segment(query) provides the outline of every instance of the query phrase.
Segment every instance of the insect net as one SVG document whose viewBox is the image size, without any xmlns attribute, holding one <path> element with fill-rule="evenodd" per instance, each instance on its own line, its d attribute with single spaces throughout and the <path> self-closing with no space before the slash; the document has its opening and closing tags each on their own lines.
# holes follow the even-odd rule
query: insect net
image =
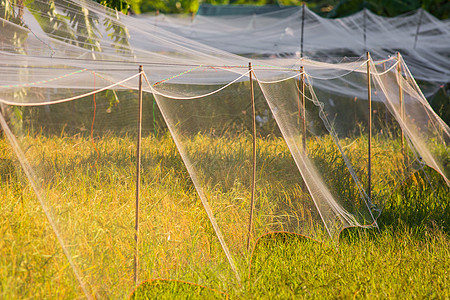
<svg viewBox="0 0 450 300">
<path fill-rule="evenodd" d="M 137 127 L 138 111 L 137 74 L 114 84 L 102 79 L 102 72 L 84 71 L 85 89 L 64 88 L 63 82 L 73 80 L 79 73 L 72 72 L 58 81 L 62 86 L 55 88 L 55 81 L 40 83 L 38 89 L 27 84 L 5 88 L 4 98 L 22 91 L 25 95 L 40 94 L 50 97 L 43 101 L 31 103 L 3 104 L 2 127 L 14 149 L 21 165 L 54 232 L 85 295 L 98 298 L 124 296 L 130 293 L 135 286 L 134 275 L 136 256 L 138 260 L 138 281 L 153 278 L 174 279 L 209 285 L 225 290 L 239 282 L 246 272 L 250 252 L 258 236 L 275 231 L 289 231 L 319 238 L 326 233 L 285 142 L 277 132 L 261 133 L 256 140 L 256 161 L 252 157 L 253 124 L 249 72 L 241 67 L 234 75 L 235 79 L 226 85 L 201 83 L 229 69 L 201 67 L 184 76 L 153 82 L 143 75 L 144 92 L 141 149 L 142 178 L 140 195 L 138 247 L 136 254 L 135 205 Z M 263 122 L 270 122 L 269 108 L 254 81 L 256 108 Z M 256 162 L 253 227 L 249 225 L 253 182 L 252 168 Z M 171 133 L 165 132 L 165 123 Z M 161 111 L 160 115 L 154 100 Z"/>
<path fill-rule="evenodd" d="M 5 30 L 1 72 L 2 126 L 65 254 L 85 295 L 98 298 L 121 297 L 129 294 L 136 284 L 134 269 L 138 270 L 138 282 L 150 278 L 175 279 L 210 285 L 226 290 L 245 275 L 251 249 L 259 236 L 272 231 L 289 231 L 320 239 L 330 236 L 336 241 L 342 228 L 349 226 L 370 226 L 374 224 L 373 208 L 365 190 L 366 182 L 365 161 L 366 132 L 364 127 L 352 137 L 343 126 L 350 119 L 346 115 L 336 114 L 327 98 L 342 94 L 350 104 L 354 96 L 365 99 L 364 60 L 336 65 L 305 61 L 305 90 L 299 84 L 299 62 L 284 69 L 288 61 L 255 62 L 253 72 L 248 71 L 245 59 L 190 41 L 153 27 L 143 31 L 143 23 L 120 16 L 91 2 L 55 1 L 55 9 L 45 1 L 36 1 L 22 12 L 28 28 L 14 21 L 2 19 Z M 138 248 L 135 241 L 135 200 L 138 103 L 138 79 L 140 75 L 144 90 L 141 150 L 142 175 Z M 253 129 L 250 73 L 254 88 L 256 133 Z M 376 85 L 382 91 L 394 77 L 379 76 Z M 299 101 L 303 93 L 306 99 L 304 119 Z M 138 73 L 137 64 L 144 61 L 144 73 Z M 352 123 L 366 123 L 367 117 L 358 117 Z M 34 18 L 42 21 L 47 26 L 33 24 Z M 253 158 L 253 140 L 255 136 L 256 161 Z M 54 20 L 57 30 L 46 23 Z M 114 39 L 130 34 L 128 39 Z M 80 20 L 72 24 L 64 20 Z"/>
<path fill-rule="evenodd" d="M 426 96 L 433 95 L 439 87 L 449 81 L 449 70 L 448 50 L 450 46 L 450 33 L 448 20 L 440 20 L 424 10 L 420 9 L 390 18 L 377 15 L 366 9 L 342 18 L 323 18 L 304 6 L 284 7 L 275 11 L 249 15 L 226 14 L 222 15 L 198 15 L 191 21 L 179 17 L 175 18 L 169 15 L 149 16 L 141 17 L 142 21 L 225 51 L 249 57 L 259 57 L 263 56 L 280 58 L 305 57 L 316 60 L 328 59 L 332 61 L 335 57 L 358 56 L 368 50 L 375 60 L 384 59 L 398 51 L 401 52 L 414 77 L 428 83 L 420 85 Z M 227 6 L 221 8 L 223 12 Z"/>
<path fill-rule="evenodd" d="M 374 65 L 373 68 L 375 72 L 374 79 L 374 84 L 381 95 L 380 98 L 398 123 L 402 133 L 402 157 L 404 155 L 405 165 L 408 169 L 413 164 L 410 160 L 415 160 L 419 164 L 419 168 L 423 170 L 423 166 L 427 165 L 440 174 L 444 179 L 447 185 L 449 185 L 450 132 L 447 124 L 440 119 L 432 109 L 417 84 L 400 54 L 394 66 L 387 70 L 381 70 L 381 65 Z M 406 147 L 407 142 L 410 149 L 405 151 Z"/>
<path fill-rule="evenodd" d="M 386 60 L 374 61 L 368 61 L 362 58 L 353 62 L 345 62 L 334 64 L 306 61 L 301 61 L 307 73 L 307 78 L 313 87 L 313 92 L 310 100 L 321 108 L 321 116 L 324 123 L 346 161 L 351 174 L 360 190 L 367 198 L 368 204 L 374 216 L 378 216 L 386 200 L 401 183 L 408 179 L 412 172 L 423 170 L 424 163 L 435 169 L 447 180 L 445 168 L 448 158 L 448 127 L 430 108 L 412 76 L 408 71 L 403 61 L 393 57 Z M 420 135 L 405 129 L 405 118 L 409 119 L 410 124 Z M 371 134 L 370 173 L 369 170 L 369 127 Z M 398 107 L 403 102 L 403 114 L 396 113 L 396 104 Z M 371 78 L 370 93 L 368 83 L 368 72 Z M 425 133 L 426 126 L 435 128 Z M 428 154 L 428 162 L 420 158 Z M 371 109 L 370 111 L 368 98 L 369 93 L 371 100 Z M 415 90 L 414 96 L 407 90 Z M 312 117 L 308 123 L 314 125 Z M 311 128 L 315 133 L 317 129 Z M 429 124 L 424 127 L 424 122 Z"/>
<path fill-rule="evenodd" d="M 311 202 L 319 213 L 323 226 L 323 231 L 336 241 L 343 228 L 353 226 L 372 226 L 376 224 L 366 195 L 358 176 L 353 169 L 351 162 L 345 155 L 333 125 L 329 120 L 321 103 L 315 93 L 316 88 L 312 86 L 308 74 L 297 66 L 286 72 L 271 72 L 255 70 L 259 84 L 273 115 L 288 146 L 305 186 L 309 193 Z M 326 72 L 333 72 L 331 68 Z"/>
<path fill-rule="evenodd" d="M 180 279 L 201 284 L 208 278 L 210 284 L 220 288 L 236 277 L 226 275 L 230 267 L 222 250 L 217 250 L 218 241 L 205 211 L 193 192 L 192 184 L 169 134 L 165 134 L 166 126 L 150 92 L 144 93 L 143 104 L 142 170 L 139 247 L 136 254 L 135 229 L 136 162 L 138 106 L 138 60 L 148 61 L 153 66 L 148 75 L 154 85 L 186 71 L 186 59 L 195 64 L 213 62 L 219 64 L 231 55 L 212 50 L 170 34 L 144 32 L 139 24 L 129 23 L 116 13 L 91 2 L 63 1 L 36 1 L 26 7 L 14 6 L 6 8 L 2 24 L 1 87 L 2 127 L 17 155 L 18 161 L 46 216 L 49 226 L 53 230 L 83 293 L 89 298 L 123 297 L 129 295 L 137 282 L 152 278 Z M 13 18 L 15 13 L 23 18 Z"/>
</svg>

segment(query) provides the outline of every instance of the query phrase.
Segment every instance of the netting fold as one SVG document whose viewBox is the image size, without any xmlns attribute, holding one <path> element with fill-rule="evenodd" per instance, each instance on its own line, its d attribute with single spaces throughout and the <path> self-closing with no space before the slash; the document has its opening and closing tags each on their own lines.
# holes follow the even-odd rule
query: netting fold
<svg viewBox="0 0 450 300">
<path fill-rule="evenodd" d="M 414 151 L 413 157 L 409 159 L 404 149 L 402 149 L 406 165 L 411 164 L 411 159 L 417 159 L 420 164 L 426 164 L 441 174 L 448 185 L 449 183 L 449 171 L 448 167 L 449 159 L 449 149 L 448 145 L 450 138 L 450 133 L 448 125 L 443 122 L 432 109 L 411 75 L 408 68 L 399 55 L 400 60 L 396 69 L 374 76 L 375 84 L 382 94 L 382 99 L 386 106 L 394 116 L 402 130 L 402 134 L 406 135 Z M 404 143 L 402 139 L 402 148 L 406 147 Z M 377 71 L 375 65 L 373 70 Z"/>
</svg>

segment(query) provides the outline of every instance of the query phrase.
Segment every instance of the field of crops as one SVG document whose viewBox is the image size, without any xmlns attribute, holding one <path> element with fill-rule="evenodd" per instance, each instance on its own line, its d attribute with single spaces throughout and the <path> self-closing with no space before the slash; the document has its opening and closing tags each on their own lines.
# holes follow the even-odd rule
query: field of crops
<svg viewBox="0 0 450 300">
<path fill-rule="evenodd" d="M 321 298 L 436 298 L 445 299 L 450 297 L 450 218 L 449 189 L 437 173 L 429 169 L 415 173 L 408 179 L 383 194 L 384 209 L 378 221 L 379 229 L 344 229 L 337 244 L 328 239 L 320 242 L 294 234 L 282 233 L 264 235 L 257 242 L 251 258 L 240 263 L 242 278 L 241 283 L 219 276 L 200 253 L 191 253 L 181 246 L 170 255 L 161 252 L 152 244 L 167 243 L 167 237 L 155 232 L 153 228 L 164 228 L 176 219 L 189 230 L 192 223 L 203 230 L 204 235 L 191 249 L 202 249 L 209 246 L 209 259 L 220 258 L 221 249 L 212 241 L 215 237 L 206 215 L 195 213 L 203 208 L 186 168 L 170 136 L 168 134 L 158 137 L 148 136 L 143 139 L 143 168 L 141 197 L 151 201 L 143 201 L 141 231 L 144 236 L 142 242 L 142 269 L 159 269 L 158 273 L 144 272 L 140 274 L 141 282 L 156 277 L 171 278 L 170 264 L 192 264 L 192 270 L 203 269 L 203 273 L 190 279 L 189 271 L 176 277 L 192 281 L 198 278 L 195 286 L 176 281 L 146 281 L 135 295 L 151 298 L 254 298 L 281 299 L 302 297 Z M 81 245 L 71 253 L 75 256 L 91 256 L 96 258 L 79 267 L 83 271 L 91 274 L 102 273 L 104 278 L 119 278 L 123 283 L 114 284 L 116 290 L 96 294 L 97 298 L 130 295 L 131 291 L 120 292 L 120 286 L 130 286 L 132 272 L 135 175 L 135 149 L 133 137 L 108 135 L 94 141 L 100 153 L 98 162 L 90 138 L 81 136 L 68 138 L 62 134 L 53 136 L 28 136 L 37 147 L 26 149 L 28 157 L 43 157 L 34 167 L 44 169 L 41 180 L 49 186 L 57 186 L 64 194 L 52 195 L 56 190 L 47 189 L 48 202 L 55 210 L 72 211 L 67 216 L 90 216 L 77 219 L 62 217 L 57 222 L 65 234 L 76 236 L 77 229 L 90 228 L 92 240 L 100 239 L 94 251 Z M 0 299 L 35 298 L 66 299 L 83 297 L 83 293 L 44 213 L 30 185 L 15 161 L 15 155 L 3 135 L 0 144 Z M 282 192 L 285 198 L 300 194 L 293 179 L 299 172 L 288 168 L 292 159 L 286 146 L 281 138 L 272 137 L 258 140 L 258 166 L 271 166 L 270 170 L 259 167 L 259 201 L 268 201 Z M 203 163 L 217 169 L 226 169 L 223 165 L 232 151 L 242 151 L 242 166 L 247 167 L 252 146 L 239 148 L 234 145 L 249 143 L 247 137 L 235 137 L 236 140 L 217 141 L 217 153 L 225 156 Z M 210 182 L 216 189 L 218 184 L 224 193 L 212 195 L 228 206 L 234 194 L 248 196 L 249 192 L 235 191 L 236 183 L 232 179 L 241 170 L 237 169 L 230 175 L 230 182 Z M 323 146 L 315 148 L 313 140 L 308 143 L 312 155 L 333 157 L 332 149 L 327 153 Z M 236 208 L 235 219 L 247 221 L 247 207 Z M 378 159 L 394 158 L 398 156 L 398 147 L 392 147 Z M 245 232 L 236 231 L 234 245 L 239 248 L 241 240 L 245 241 Z M 114 265 L 114 256 L 124 255 L 128 265 Z M 110 233 L 102 233 L 96 228 L 108 228 L 111 216 L 115 216 Z M 195 142 L 196 147 L 202 148 L 202 142 L 212 143 L 199 135 Z M 395 159 L 390 159 L 382 168 L 396 168 Z M 336 170 L 333 174 L 335 182 L 343 181 L 342 174 Z M 103 244 L 110 249 L 117 249 L 115 253 L 100 252 Z M 335 170 L 344 167 L 341 161 L 335 160 Z M 174 236 L 168 240 L 184 240 L 184 236 Z M 243 189 L 247 190 L 249 182 L 241 182 Z M 331 144 L 333 140 L 324 138 L 322 142 Z M 77 205 L 66 199 L 78 199 Z"/>
</svg>

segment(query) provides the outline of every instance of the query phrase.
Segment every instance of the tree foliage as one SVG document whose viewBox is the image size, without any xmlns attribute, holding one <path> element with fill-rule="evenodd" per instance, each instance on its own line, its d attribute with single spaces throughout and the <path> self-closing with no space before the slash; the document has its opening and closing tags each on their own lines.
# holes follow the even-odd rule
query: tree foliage
<svg viewBox="0 0 450 300">
<path fill-rule="evenodd" d="M 231 5 L 235 4 L 244 5 L 270 5 L 293 6 L 299 6 L 305 3 L 310 9 L 323 16 L 335 18 L 350 15 L 359 11 L 365 7 L 377 14 L 382 16 L 393 17 L 419 8 L 423 8 L 435 16 L 441 19 L 445 19 L 449 17 L 450 7 L 450 2 L 446 0 L 310 0 L 308 1 L 294 0 L 196 0 L 96 0 L 107 6 L 125 13 L 130 8 L 137 13 L 141 13 L 156 11 L 164 13 L 195 13 L 201 3 L 207 3 L 215 5 Z"/>
<path fill-rule="evenodd" d="M 450 9 L 450 2 L 446 0 L 340 0 L 338 4 L 334 8 L 327 16 L 335 18 L 347 16 L 366 8 L 379 15 L 390 17 L 394 17 L 401 14 L 420 8 L 424 9 L 440 19 L 447 19 Z"/>
</svg>

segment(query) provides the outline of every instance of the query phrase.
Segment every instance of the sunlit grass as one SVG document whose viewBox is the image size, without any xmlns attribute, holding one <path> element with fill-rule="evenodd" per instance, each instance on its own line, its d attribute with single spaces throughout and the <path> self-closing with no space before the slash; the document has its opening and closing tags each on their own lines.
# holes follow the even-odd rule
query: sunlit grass
<svg viewBox="0 0 450 300">
<path fill-rule="evenodd" d="M 445 298 L 449 297 L 449 249 L 450 207 L 448 203 L 448 188 L 435 172 L 428 170 L 432 186 L 421 172 L 404 182 L 396 182 L 395 188 L 383 192 L 385 208 L 379 220 L 380 230 L 345 230 L 338 246 L 329 240 L 321 243 L 289 234 L 267 235 L 258 241 L 249 266 L 249 258 L 241 248 L 245 245 L 251 165 L 251 143 L 247 135 L 224 139 L 212 139 L 198 134 L 186 147 L 201 159 L 198 169 L 206 175 L 218 169 L 217 177 L 207 182 L 205 191 L 215 204 L 215 213 L 228 212 L 218 224 L 229 224 L 224 234 L 233 252 L 245 255 L 241 260 L 235 255 L 243 278 L 240 286 L 234 279 L 187 171 L 169 135 L 156 138 L 151 136 L 143 138 L 140 238 L 141 281 L 153 278 L 183 279 L 200 285 L 191 287 L 181 282 L 163 281 L 143 286 L 144 298 L 206 298 L 227 296 L 208 288 L 226 292 L 231 298 L 291 298 L 295 297 L 338 298 Z M 44 191 L 49 206 L 69 250 L 96 297 L 128 297 L 133 290 L 135 159 L 134 137 L 107 135 L 95 141 L 100 153 L 99 161 L 88 137 L 66 137 L 25 136 L 21 143 Z M 79 298 L 83 294 L 31 188 L 14 162 L 16 157 L 3 138 L 0 142 L 0 234 L 0 299 L 29 298 Z M 263 207 L 265 212 L 281 210 L 274 203 L 309 197 L 286 146 L 281 138 L 258 139 L 258 208 Z M 330 138 L 325 137 L 320 141 L 309 140 L 308 148 L 317 163 L 337 168 L 324 179 L 349 197 L 359 195 L 351 184 L 351 178 Z M 375 171 L 394 176 L 374 180 L 381 185 L 398 177 L 399 154 L 398 145 L 382 147 L 379 143 L 374 150 L 376 159 L 392 158 L 382 165 L 376 165 Z M 350 146 L 355 159 L 364 153 L 365 140 L 359 140 Z M 255 226 L 266 224 L 269 217 L 256 214 Z M 355 166 L 358 174 L 364 174 L 365 162 Z M 256 235 L 270 231 L 271 226 L 257 230 Z"/>
</svg>

